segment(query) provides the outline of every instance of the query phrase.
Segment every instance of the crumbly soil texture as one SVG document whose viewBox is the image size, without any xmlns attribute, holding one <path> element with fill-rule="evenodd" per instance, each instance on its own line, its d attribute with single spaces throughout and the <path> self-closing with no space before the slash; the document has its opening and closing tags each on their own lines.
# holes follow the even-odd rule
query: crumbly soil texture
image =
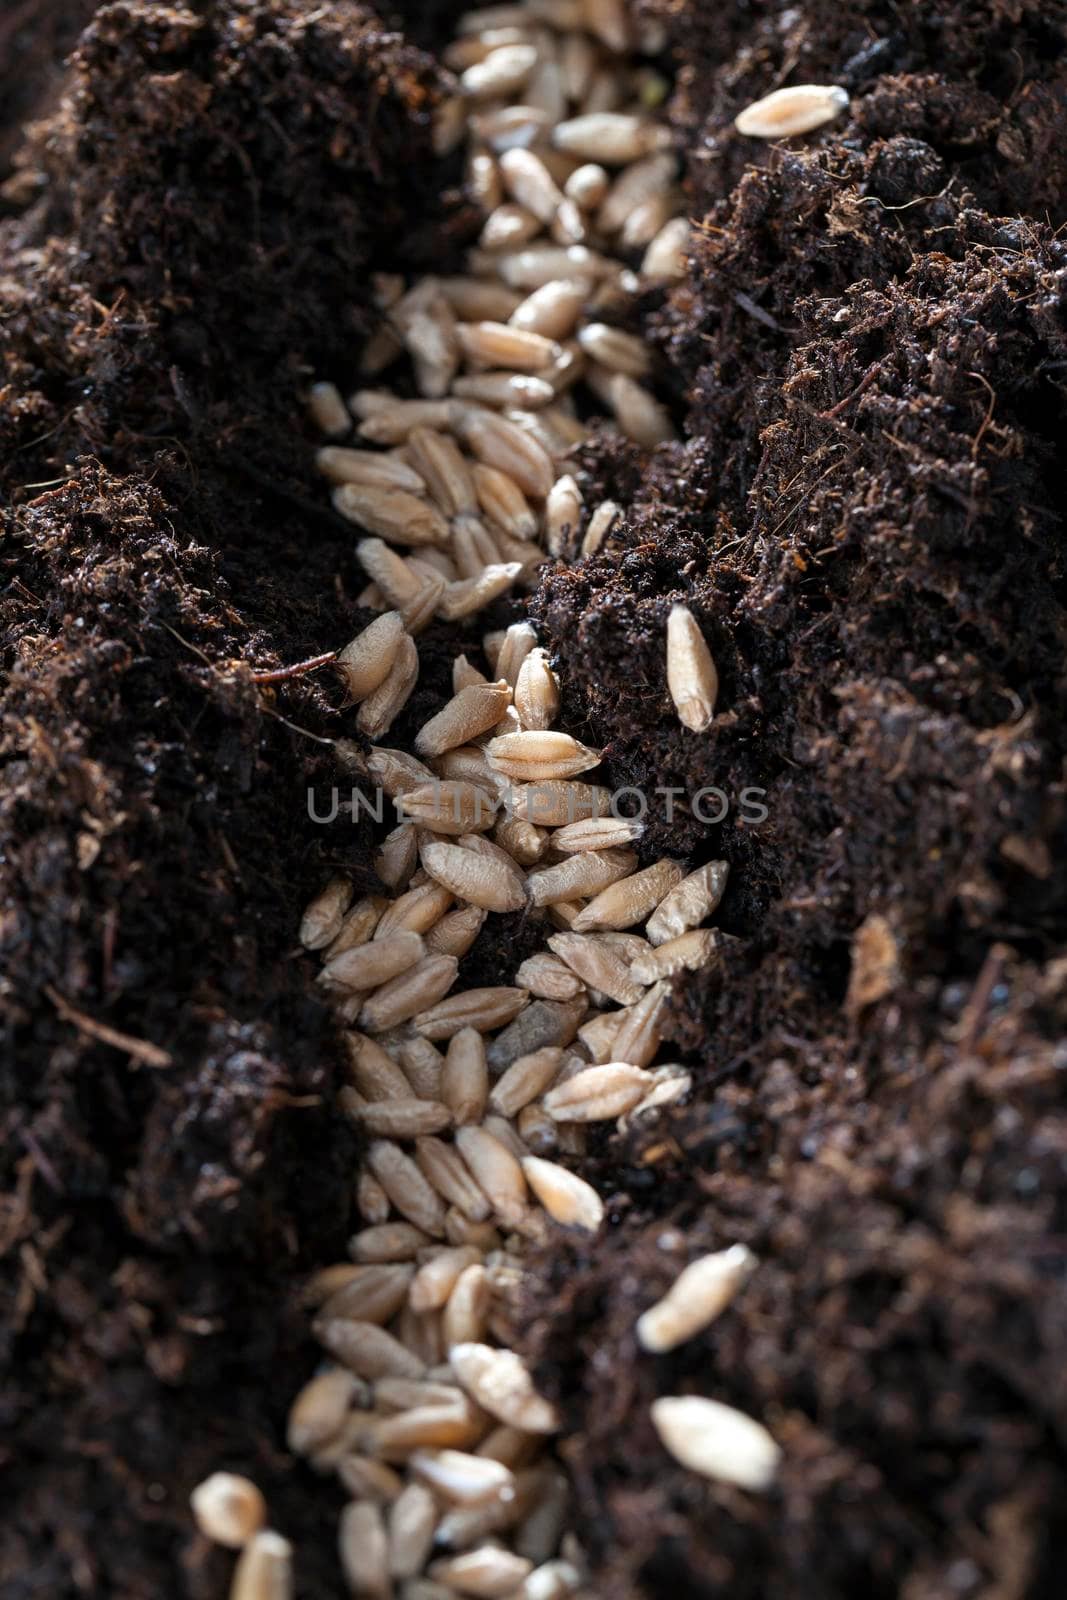
<svg viewBox="0 0 1067 1600">
<path fill-rule="evenodd" d="M 565 686 L 564 725 L 605 749 L 605 781 L 654 796 L 643 852 L 733 864 L 718 923 L 738 939 L 715 974 L 678 980 L 669 1051 L 693 1070 L 692 1100 L 624 1137 L 599 1135 L 585 1168 L 610 1205 L 594 1244 L 559 1237 L 540 1257 L 517 1341 L 564 1412 L 574 1515 L 602 1600 L 729 1595 L 731 1600 L 1028 1600 L 1061 1594 L 1067 1562 L 1067 902 L 1063 438 L 1067 437 L 1067 12 L 1048 0 L 651 0 L 671 34 L 664 62 L 697 242 L 687 282 L 642 296 L 636 311 L 687 442 L 649 457 L 595 433 L 577 463 L 588 503 L 609 494 L 626 510 L 596 558 L 546 567 L 531 605 Z M 294 1295 L 302 1270 L 344 1253 L 360 1148 L 330 1108 L 340 1069 L 336 1041 L 293 934 L 300 907 L 333 870 L 371 886 L 369 824 L 311 822 L 305 792 L 339 780 L 329 740 L 352 729 L 331 669 L 275 675 L 348 640 L 363 621 L 352 538 L 316 482 L 300 397 L 312 372 L 348 385 L 369 328 L 368 273 L 448 268 L 478 226 L 456 163 L 434 160 L 429 133 L 454 8 L 274 0 L 35 1 L 4 13 L 0 282 L 3 673 L 0 757 L 0 1470 L 0 1591 L 12 1600 L 221 1595 L 231 1560 L 191 1532 L 188 1490 L 218 1465 L 249 1473 L 296 1546 L 302 1600 L 337 1595 L 336 1492 L 284 1451 L 285 1404 L 315 1360 Z M 706 1485 L 669 1462 L 647 1420 L 655 1394 L 709 1393 L 765 1420 L 786 1450 L 781 1482 L 764 1498 Z M 705 1336 L 666 1356 L 638 1356 L 632 1322 L 692 1254 L 739 1239 L 762 1261 L 748 1290 Z M 703 625 L 721 672 L 720 714 L 707 736 L 679 728 L 664 685 L 664 617 L 684 597 Z M 735 112 L 782 81 L 845 84 L 852 108 L 827 130 L 774 148 L 732 134 Z M 441 702 L 449 658 L 482 628 L 424 635 L 422 680 L 395 743 Z M 507 982 L 527 930 L 495 918 L 464 975 Z M 722 821 L 702 821 L 688 798 L 713 785 L 730 801 Z M 765 789 L 762 823 L 738 798 Z M 668 822 L 656 786 L 681 790 Z"/>
</svg>

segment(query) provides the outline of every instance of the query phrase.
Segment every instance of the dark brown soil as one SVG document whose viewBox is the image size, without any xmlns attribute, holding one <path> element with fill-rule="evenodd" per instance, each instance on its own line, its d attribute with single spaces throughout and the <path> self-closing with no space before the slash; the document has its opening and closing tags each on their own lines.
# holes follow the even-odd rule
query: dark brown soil
<svg viewBox="0 0 1067 1600">
<path fill-rule="evenodd" d="M 714 978 L 681 984 L 673 1037 L 698 1081 L 692 1104 L 589 1158 L 613 1221 L 595 1248 L 561 1241 L 543 1259 L 522 1340 L 567 1411 L 575 1518 L 607 1600 L 633 1595 L 1019 1600 L 1059 1595 L 1067 1559 L 1067 1123 L 1063 484 L 1067 318 L 1066 8 L 1027 0 L 671 5 L 677 120 L 701 237 L 690 283 L 639 308 L 692 446 L 657 465 L 604 442 L 582 455 L 587 488 L 623 499 L 627 516 L 599 558 L 547 574 L 533 605 L 560 661 L 568 726 L 605 746 L 608 782 L 725 791 L 735 805 L 722 826 L 653 814 L 645 850 L 734 863 L 720 926 L 741 937 Z M 359 622 L 351 533 L 323 505 L 297 398 L 309 370 L 348 377 L 365 327 L 368 271 L 439 263 L 462 243 L 465 207 L 427 145 L 448 8 L 413 5 L 409 44 L 352 4 L 217 0 L 176 7 L 124 2 L 93 15 L 57 99 L 58 63 L 92 6 L 15 7 L 0 23 L 12 85 L 2 143 L 0 468 L 5 499 L 0 1071 L 4 1521 L 0 1592 L 13 1597 L 219 1595 L 229 1562 L 189 1534 L 188 1488 L 217 1464 L 250 1471 L 299 1549 L 302 1597 L 336 1595 L 334 1490 L 291 1464 L 281 1444 L 285 1402 L 314 1358 L 290 1292 L 301 1268 L 342 1248 L 359 1154 L 329 1108 L 338 1058 L 307 964 L 292 951 L 296 910 L 332 866 L 368 876 L 367 829 L 307 820 L 305 786 L 330 787 L 341 694 L 330 670 L 256 681 L 344 641 Z M 782 1487 L 765 1500 L 710 1488 L 671 1468 L 646 1421 L 651 1396 L 692 1388 L 764 1416 L 787 1448 Z M 739 1238 L 764 1262 L 751 1287 L 706 1337 L 665 1358 L 637 1357 L 632 1320 L 691 1254 Z M 722 674 L 721 717 L 701 740 L 674 722 L 663 679 L 662 620 L 682 594 L 702 618 Z M 793 146 L 770 151 L 729 133 L 736 109 L 783 78 L 848 84 L 851 117 Z M 438 631 L 398 744 L 439 695 L 455 634 Z M 471 976 L 503 977 L 528 929 L 497 927 L 471 954 Z M 765 822 L 741 822 L 737 797 L 764 788 Z"/>
</svg>

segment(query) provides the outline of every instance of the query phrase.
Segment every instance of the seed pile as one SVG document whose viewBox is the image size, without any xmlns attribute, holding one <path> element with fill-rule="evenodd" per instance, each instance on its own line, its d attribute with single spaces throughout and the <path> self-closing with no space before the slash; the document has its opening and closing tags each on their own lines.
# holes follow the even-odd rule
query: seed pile
<svg viewBox="0 0 1067 1600">
<path fill-rule="evenodd" d="M 589 780 L 601 754 L 558 728 L 559 683 L 532 627 L 524 621 L 481 640 L 494 679 L 458 655 L 451 698 L 418 732 L 413 753 L 381 745 L 342 752 L 391 797 L 400 819 L 375 858 L 384 893 L 355 900 L 345 879 L 331 880 L 304 910 L 299 940 L 323 961 L 318 979 L 346 1025 L 349 1076 L 339 1108 L 369 1139 L 356 1194 L 364 1225 L 349 1243 L 351 1260 L 316 1271 L 304 1292 L 327 1361 L 292 1403 L 287 1443 L 319 1473 L 336 1473 L 352 1498 L 340 1521 L 340 1561 L 353 1594 L 435 1600 L 454 1594 L 555 1600 L 584 1591 L 582 1548 L 564 1529 L 568 1484 L 549 1446 L 562 1421 L 508 1343 L 528 1243 L 544 1241 L 552 1224 L 595 1232 L 605 1219 L 602 1197 L 568 1165 L 583 1154 L 588 1124 L 629 1122 L 686 1096 L 691 1078 L 681 1065 L 656 1062 L 671 977 L 713 965 L 727 937 L 705 927 L 726 890 L 727 863 L 637 862 L 641 823 L 612 814 L 608 789 Z M 437 129 L 442 154 L 466 140 L 468 184 L 487 215 L 464 276 L 376 280 L 383 325 L 363 352 L 364 381 L 408 360 L 418 399 L 364 386 L 348 402 L 327 382 L 311 388 L 310 415 L 330 441 L 316 456 L 338 511 L 362 530 L 356 552 L 369 580 L 360 600 L 382 614 L 337 656 L 362 735 L 382 741 L 418 682 L 418 635 L 431 619 L 471 618 L 507 589 L 530 585 L 545 558 L 597 551 L 624 510 L 611 500 L 587 509 L 563 458 L 587 434 L 574 400 L 584 390 L 627 437 L 650 449 L 675 437 L 647 347 L 617 323 L 642 281 L 682 276 L 688 240 L 669 131 L 653 115 L 668 85 L 643 59 L 664 47 L 655 25 L 631 18 L 624 0 L 530 0 L 464 14 L 446 58 L 460 84 Z M 715 1401 L 684 1395 L 657 1400 L 651 1419 L 668 1452 L 691 1470 L 753 1490 L 771 1483 L 780 1452 L 760 1424 Z M 194 1494 L 194 1514 L 209 1537 L 242 1548 L 232 1600 L 283 1600 L 292 1593 L 292 1553 L 248 1481 L 218 1473 Z M 742 1289 L 757 1263 L 737 1245 L 692 1264 L 635 1327 L 639 1349 L 663 1352 L 702 1331 Z M 675 604 L 663 632 L 667 688 L 682 727 L 699 734 L 713 723 L 719 677 L 695 617 Z M 453 993 L 459 965 L 489 915 L 520 910 L 545 924 L 544 948 L 521 963 L 511 984 Z M 793 93 L 809 126 L 840 97 L 809 86 Z M 772 96 L 744 130 L 790 125 Z"/>
</svg>

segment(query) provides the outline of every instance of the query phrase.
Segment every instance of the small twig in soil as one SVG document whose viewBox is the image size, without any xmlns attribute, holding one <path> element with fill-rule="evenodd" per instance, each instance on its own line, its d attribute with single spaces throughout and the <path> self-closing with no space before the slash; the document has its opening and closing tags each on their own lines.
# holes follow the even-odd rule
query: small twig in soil
<svg viewBox="0 0 1067 1600">
<path fill-rule="evenodd" d="M 60 1017 L 70 1022 L 83 1034 L 102 1043 L 108 1044 L 125 1052 L 138 1062 L 154 1068 L 164 1068 L 172 1066 L 172 1058 L 168 1052 L 153 1044 L 122 1032 L 92 1018 L 75 1008 L 52 985 L 44 984 L 43 990 L 53 1004 Z"/>
<path fill-rule="evenodd" d="M 270 683 L 282 681 L 310 672 L 336 659 L 337 651 L 331 651 L 287 667 L 253 671 L 252 678 L 255 683 Z"/>
</svg>

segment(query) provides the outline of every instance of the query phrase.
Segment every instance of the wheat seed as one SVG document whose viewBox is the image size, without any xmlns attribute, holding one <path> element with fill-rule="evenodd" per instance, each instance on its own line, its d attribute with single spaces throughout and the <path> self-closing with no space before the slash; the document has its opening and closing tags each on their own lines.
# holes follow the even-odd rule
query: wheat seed
<svg viewBox="0 0 1067 1600">
<path fill-rule="evenodd" d="M 564 184 L 564 194 L 586 212 L 595 211 L 602 203 L 608 191 L 610 181 L 606 170 L 597 163 L 586 163 L 573 171 Z"/>
<path fill-rule="evenodd" d="M 369 1104 L 359 1109 L 357 1119 L 369 1134 L 378 1136 L 409 1140 L 421 1135 L 433 1134 L 451 1125 L 452 1118 L 448 1107 L 440 1103 L 413 1098 L 406 1100 Z"/>
<path fill-rule="evenodd" d="M 548 496 L 545 511 L 547 545 L 550 553 L 557 556 L 561 554 L 565 540 L 577 531 L 583 510 L 583 501 L 575 479 L 569 474 L 556 480 Z"/>
<path fill-rule="evenodd" d="M 606 787 L 566 781 L 542 781 L 525 785 L 512 790 L 513 808 L 516 816 L 544 827 L 560 827 L 606 815 L 612 794 Z"/>
<path fill-rule="evenodd" d="M 360 1276 L 334 1293 L 321 1307 L 320 1318 L 327 1322 L 336 1319 L 349 1319 L 381 1325 L 391 1320 L 403 1305 L 415 1270 L 411 1264 L 384 1263 L 364 1266 L 358 1269 Z"/>
<path fill-rule="evenodd" d="M 551 934 L 548 941 L 549 946 L 590 988 L 598 991 L 623 1006 L 633 1004 L 641 998 L 643 987 L 631 974 L 629 963 L 616 951 L 603 942 L 576 932 Z"/>
<path fill-rule="evenodd" d="M 488 566 L 476 577 L 448 584 L 438 605 L 438 613 L 443 620 L 456 621 L 473 614 L 487 606 L 510 588 L 519 577 L 522 570 L 520 563 L 510 562 Z"/>
<path fill-rule="evenodd" d="M 671 138 L 669 129 L 633 115 L 609 111 L 595 111 L 558 124 L 552 131 L 552 145 L 582 160 L 606 166 L 619 166 L 636 160 L 670 144 Z"/>
<path fill-rule="evenodd" d="M 409 1465 L 414 1475 L 448 1500 L 461 1504 L 474 1504 L 514 1491 L 513 1473 L 502 1463 L 453 1449 L 418 1450 L 411 1458 Z M 459 1351 L 466 1350 L 471 1346 L 458 1346 Z"/>
<path fill-rule="evenodd" d="M 718 675 L 706 642 L 692 613 L 684 606 L 674 605 L 669 613 L 667 632 L 667 680 L 669 690 L 680 720 L 685 727 L 695 732 L 704 732 L 712 723 L 718 690 Z"/>
<path fill-rule="evenodd" d="M 708 1327 L 729 1305 L 757 1267 L 756 1259 L 748 1248 L 739 1244 L 696 1260 L 683 1270 L 665 1296 L 638 1319 L 636 1329 L 638 1341 L 648 1351 L 660 1353 L 673 1349 Z"/>
<path fill-rule="evenodd" d="M 509 777 L 526 782 L 537 782 L 568 778 L 598 765 L 600 760 L 600 753 L 582 744 L 568 733 L 528 730 L 493 738 L 487 746 L 487 754 L 491 767 Z"/>
<path fill-rule="evenodd" d="M 488 796 L 483 788 L 460 780 L 435 780 L 432 784 L 413 789 L 401 797 L 400 803 L 405 814 L 424 826 L 440 834 L 458 835 L 475 830 L 487 829 L 492 826 L 497 803 Z"/>
<path fill-rule="evenodd" d="M 349 1453 L 337 1463 L 337 1472 L 345 1489 L 356 1499 L 369 1499 L 384 1505 L 391 1503 L 401 1492 L 403 1485 L 397 1473 L 383 1462 Z"/>
<path fill-rule="evenodd" d="M 308 408 L 315 426 L 323 433 L 331 437 L 340 437 L 351 430 L 352 419 L 336 386 L 329 382 L 316 382 L 308 392 Z"/>
<path fill-rule="evenodd" d="M 506 1118 L 514 1118 L 522 1108 L 540 1097 L 556 1079 L 562 1058 L 562 1048 L 558 1047 L 547 1047 L 518 1058 L 508 1067 L 495 1085 L 489 1097 L 490 1104 L 497 1113 Z"/>
<path fill-rule="evenodd" d="M 423 1137 L 416 1141 L 416 1160 L 422 1173 L 437 1192 L 469 1222 L 479 1223 L 487 1221 L 492 1212 L 487 1198 L 453 1147 L 433 1137 Z"/>
<path fill-rule="evenodd" d="M 802 84 L 779 89 L 745 108 L 735 119 L 734 127 L 744 136 L 763 139 L 787 138 L 810 132 L 837 118 L 850 104 L 848 92 L 840 86 Z"/>
<path fill-rule="evenodd" d="M 344 916 L 352 900 L 352 887 L 347 879 L 337 877 L 332 879 L 308 905 L 302 917 L 298 936 L 302 945 L 308 950 L 319 950 L 330 944 L 340 932 Z"/>
<path fill-rule="evenodd" d="M 345 913 L 339 931 L 323 952 L 324 959 L 330 959 L 367 941 L 373 934 L 388 902 L 383 896 L 374 895 L 363 897 Z"/>
<path fill-rule="evenodd" d="M 474 906 L 466 906 L 445 916 L 426 936 L 426 949 L 433 953 L 450 955 L 460 958 L 470 950 L 483 926 L 486 914 L 485 909 Z"/>
<path fill-rule="evenodd" d="M 440 287 L 458 317 L 468 321 L 486 320 L 505 321 L 520 302 L 521 296 L 513 290 L 499 283 L 471 277 L 456 277 L 440 279 Z"/>
<path fill-rule="evenodd" d="M 524 1218 L 527 1205 L 527 1190 L 520 1165 L 509 1149 L 484 1126 L 467 1125 L 457 1129 L 455 1135 L 456 1145 L 480 1188 L 485 1192 L 495 1211 L 506 1226 L 513 1227 Z"/>
<path fill-rule="evenodd" d="M 556 392 L 548 378 L 557 364 L 554 360 L 538 374 L 509 372 L 482 372 L 465 375 L 457 379 L 453 387 L 456 395 L 484 406 L 500 409 L 516 408 L 535 409 L 551 404 Z"/>
<path fill-rule="evenodd" d="M 432 1494 L 421 1484 L 408 1484 L 392 1504 L 388 1513 L 388 1568 L 391 1578 L 402 1579 L 414 1577 L 423 1569 L 432 1548 L 437 1520 L 437 1509 Z"/>
<path fill-rule="evenodd" d="M 553 341 L 533 332 L 527 332 L 507 324 L 490 322 L 459 325 L 458 332 L 462 348 L 469 364 L 486 368 L 504 368 L 536 374 L 541 369 L 551 364 L 558 354 L 558 347 Z"/>
<path fill-rule="evenodd" d="M 373 859 L 375 872 L 382 883 L 395 892 L 401 892 L 409 882 L 416 868 L 418 859 L 418 847 L 416 831 L 412 823 L 403 823 L 389 833 L 382 842 Z"/>
<path fill-rule="evenodd" d="M 423 499 L 404 490 L 385 488 L 374 485 L 345 482 L 335 488 L 332 495 L 333 505 L 345 518 L 394 543 L 409 546 L 446 543 L 448 535 L 447 522 L 438 509 Z"/>
<path fill-rule="evenodd" d="M 598 893 L 575 921 L 574 930 L 579 933 L 595 929 L 624 929 L 641 923 L 658 904 L 684 878 L 684 869 L 679 863 L 663 858 L 651 866 L 630 876 L 619 879 Z"/>
<path fill-rule="evenodd" d="M 541 231 L 541 224 L 536 216 L 521 206 L 510 202 L 504 202 L 496 208 L 486 220 L 479 238 L 479 246 L 489 253 L 515 251 L 530 241 Z"/>
<path fill-rule="evenodd" d="M 534 46 L 519 44 L 504 46 L 491 52 L 484 60 L 469 67 L 460 76 L 461 89 L 468 98 L 486 100 L 508 96 L 522 87 L 537 61 L 537 50 Z"/>
<path fill-rule="evenodd" d="M 512 689 L 502 680 L 496 683 L 472 685 L 456 694 L 416 735 L 415 744 L 421 755 L 432 757 L 463 745 L 494 726 L 510 702 Z"/>
<path fill-rule="evenodd" d="M 555 1407 L 536 1392 L 530 1374 L 519 1356 L 510 1350 L 492 1348 L 479 1343 L 457 1345 L 450 1352 L 450 1363 L 457 1379 L 478 1405 L 502 1422 L 528 1433 L 552 1433 L 558 1431 L 559 1419 Z"/>
<path fill-rule="evenodd" d="M 582 993 L 583 984 L 576 974 L 554 955 L 540 950 L 525 960 L 516 971 L 516 982 L 536 997 L 554 1000 L 570 1000 Z"/>
<path fill-rule="evenodd" d="M 469 1267 L 481 1263 L 481 1252 L 472 1246 L 459 1246 L 443 1250 L 421 1266 L 415 1276 L 410 1289 L 410 1302 L 412 1309 L 420 1313 L 442 1309 L 446 1304 L 461 1274 Z"/>
<path fill-rule="evenodd" d="M 424 957 L 424 948 L 421 935 L 406 930 L 384 939 L 370 941 L 332 958 L 323 967 L 318 980 L 355 990 L 374 988 L 406 971 Z"/>
<path fill-rule="evenodd" d="M 651 984 L 660 979 L 670 978 L 683 971 L 700 971 L 712 965 L 718 959 L 723 937 L 712 930 L 693 929 L 644 953 L 631 962 L 630 975 L 640 983 Z"/>
<path fill-rule="evenodd" d="M 687 1096 L 692 1086 L 691 1075 L 676 1066 L 653 1069 L 652 1075 L 656 1080 L 652 1089 L 632 1110 L 619 1120 L 619 1130 L 623 1131 L 636 1120 L 643 1118 L 646 1113 L 678 1102 Z"/>
<path fill-rule="evenodd" d="M 524 729 L 530 731 L 543 731 L 549 729 L 559 712 L 560 700 L 558 683 L 548 664 L 547 652 L 540 648 L 535 648 L 525 658 L 520 669 L 514 692 L 515 706 Z"/>
<path fill-rule="evenodd" d="M 196 1523 L 203 1534 L 214 1542 L 230 1548 L 241 1548 L 267 1521 L 267 1508 L 263 1495 L 256 1485 L 245 1477 L 225 1472 L 216 1472 L 197 1486 L 190 1495 L 190 1503 Z"/>
<path fill-rule="evenodd" d="M 385 1597 L 389 1588 L 388 1540 L 382 1510 L 377 1503 L 370 1501 L 356 1501 L 346 1506 L 341 1514 L 339 1534 L 339 1554 L 346 1582 L 352 1594 Z"/>
<path fill-rule="evenodd" d="M 443 886 L 435 882 L 426 882 L 414 886 L 392 903 L 383 914 L 375 931 L 375 942 L 405 928 L 425 935 L 451 906 L 453 897 Z"/>
<path fill-rule="evenodd" d="M 661 980 L 648 989 L 644 997 L 624 1012 L 622 1022 L 613 1042 L 613 1052 L 617 1060 L 644 1067 L 650 1064 L 660 1043 L 660 1022 L 667 1006 L 668 990 L 667 984 Z"/>
<path fill-rule="evenodd" d="M 319 1373 L 303 1386 L 290 1407 L 286 1436 L 289 1449 L 299 1455 L 310 1455 L 335 1436 L 341 1430 L 359 1389 L 359 1380 L 347 1369 L 339 1367 Z"/>
<path fill-rule="evenodd" d="M 756 1491 L 769 1488 L 777 1474 L 781 1458 L 781 1450 L 763 1426 L 730 1406 L 697 1396 L 660 1398 L 651 1404 L 652 1421 L 664 1446 L 681 1465 L 708 1478 Z"/>
<path fill-rule="evenodd" d="M 494 826 L 493 840 L 521 866 L 530 867 L 540 860 L 548 846 L 550 836 L 546 830 L 541 830 L 521 819 L 504 817 Z"/>
<path fill-rule="evenodd" d="M 362 1096 L 373 1102 L 408 1099 L 413 1090 L 407 1076 L 377 1041 L 349 1029 L 342 1035 L 352 1083 Z"/>
<path fill-rule="evenodd" d="M 588 1067 L 552 1090 L 543 1098 L 544 1109 L 554 1120 L 584 1122 L 607 1120 L 621 1115 L 632 1108 L 652 1086 L 650 1075 L 637 1066 L 621 1061 L 614 1061 L 603 1065 Z"/>
<path fill-rule="evenodd" d="M 556 341 L 568 338 L 575 329 L 579 315 L 591 291 L 591 280 L 578 278 L 570 279 L 552 279 L 533 291 L 513 310 L 509 319 L 510 326 Z"/>
<path fill-rule="evenodd" d="M 421 858 L 426 871 L 458 898 L 490 911 L 502 912 L 520 910 L 525 904 L 525 890 L 521 874 L 513 867 L 509 870 L 503 863 L 485 858 L 457 845 L 434 841 L 423 845 Z"/>
<path fill-rule="evenodd" d="M 313 1331 L 320 1344 L 359 1376 L 369 1380 L 392 1376 L 417 1378 L 422 1376 L 425 1369 L 423 1362 L 386 1330 L 371 1322 L 343 1318 L 327 1319 L 317 1318 L 313 1325 Z"/>
<path fill-rule="evenodd" d="M 502 1600 L 515 1592 L 532 1569 L 531 1561 L 494 1546 L 485 1546 L 479 1549 L 433 1562 L 428 1569 L 431 1575 L 445 1584 L 446 1588 L 481 1600 Z"/>
<path fill-rule="evenodd" d="M 466 444 L 480 461 L 509 475 L 525 493 L 539 499 L 544 498 L 551 488 L 554 476 L 551 458 L 538 443 L 514 423 L 492 411 L 458 402 L 457 427 Z"/>
<path fill-rule="evenodd" d="M 423 783 L 432 782 L 434 775 L 432 771 L 407 752 L 381 747 L 366 752 L 366 773 L 380 785 L 387 796 L 394 798 Z"/>
<path fill-rule="evenodd" d="M 575 1000 L 564 1002 L 538 1000 L 531 1003 L 492 1041 L 487 1050 L 487 1061 L 491 1072 L 498 1074 L 517 1059 L 546 1047 L 565 1046 L 571 1042 L 587 1008 L 584 996 L 578 996 Z"/>
<path fill-rule="evenodd" d="M 545 906 L 598 894 L 616 881 L 630 873 L 636 862 L 633 852 L 624 850 L 576 852 L 554 865 L 529 873 L 526 882 L 526 889 L 531 903 L 536 906 Z"/>
<path fill-rule="evenodd" d="M 316 1307 L 325 1303 L 339 1289 L 358 1278 L 360 1268 L 349 1263 L 338 1263 L 316 1270 L 303 1286 L 300 1296 L 300 1303 L 305 1306 Z"/>
<path fill-rule="evenodd" d="M 472 1027 L 481 1032 L 490 1031 L 508 1022 L 527 1005 L 528 997 L 526 990 L 505 986 L 497 986 L 471 990 L 452 996 L 416 1015 L 415 1025 L 419 1032 L 429 1039 L 451 1038 L 454 1033 L 465 1027 Z"/>
<path fill-rule="evenodd" d="M 679 217 L 668 221 L 648 246 L 641 264 L 641 272 L 644 277 L 656 279 L 683 279 L 686 274 L 691 232 L 688 219 Z"/>
<path fill-rule="evenodd" d="M 316 466 L 334 484 L 351 483 L 382 488 L 404 490 L 417 495 L 425 491 L 425 483 L 413 469 L 395 456 L 337 446 L 325 446 L 316 453 Z"/>
<path fill-rule="evenodd" d="M 593 359 L 610 369 L 637 378 L 645 375 L 650 371 L 651 359 L 647 346 L 640 339 L 606 323 L 587 323 L 578 333 L 578 341 L 582 349 Z"/>
<path fill-rule="evenodd" d="M 522 1163 L 522 1169 L 530 1186 L 552 1219 L 563 1226 L 574 1226 L 593 1233 L 598 1229 L 604 1217 L 603 1203 L 591 1185 L 559 1165 L 533 1156 L 527 1156 Z"/>
<path fill-rule="evenodd" d="M 621 508 L 616 501 L 608 500 L 599 504 L 593 512 L 581 545 L 579 554 L 584 558 L 594 555 L 598 551 L 620 515 Z"/>
<path fill-rule="evenodd" d="M 610 380 L 610 402 L 621 431 L 643 448 L 650 449 L 675 440 L 676 433 L 667 411 L 647 390 L 623 373 L 616 373 Z"/>
<path fill-rule="evenodd" d="M 255 1533 L 243 1549 L 234 1571 L 229 1592 L 229 1600 L 293 1600 L 292 1545 L 275 1531 L 267 1529 Z"/>
<path fill-rule="evenodd" d="M 432 1237 L 440 1238 L 444 1231 L 444 1208 L 438 1195 L 425 1178 L 418 1165 L 396 1145 L 383 1139 L 372 1144 L 366 1158 L 368 1167 L 397 1211 L 410 1222 Z"/>
<path fill-rule="evenodd" d="M 729 874 L 729 864 L 724 861 L 711 861 L 687 876 L 665 897 L 648 921 L 648 938 L 653 945 L 661 945 L 676 938 L 702 922 L 716 910 L 724 894 Z"/>
<path fill-rule="evenodd" d="M 377 1225 L 360 1231 L 349 1241 L 349 1250 L 355 1261 L 362 1263 L 389 1263 L 413 1259 L 418 1251 L 430 1243 L 429 1236 L 408 1222 L 394 1222 Z"/>
<path fill-rule="evenodd" d="M 469 466 L 451 436 L 430 428 L 416 427 L 410 434 L 407 447 L 410 460 L 424 481 L 431 495 L 446 517 L 453 517 L 476 510 L 476 500 Z M 463 331 L 461 324 L 456 333 Z"/>
<path fill-rule="evenodd" d="M 455 981 L 459 962 L 453 957 L 427 955 L 408 970 L 383 985 L 363 1004 L 359 1017 L 362 1027 L 372 1033 L 380 1033 L 410 1019 L 441 999 Z"/>
<path fill-rule="evenodd" d="M 484 1265 L 476 1262 L 467 1266 L 456 1279 L 443 1313 L 442 1330 L 446 1348 L 450 1350 L 453 1345 L 480 1341 L 484 1336 L 492 1298 Z"/>
<path fill-rule="evenodd" d="M 390 1202 L 381 1185 L 369 1172 L 364 1171 L 359 1174 L 356 1185 L 357 1210 L 365 1222 L 373 1224 L 383 1223 L 388 1219 L 390 1211 Z"/>
</svg>

